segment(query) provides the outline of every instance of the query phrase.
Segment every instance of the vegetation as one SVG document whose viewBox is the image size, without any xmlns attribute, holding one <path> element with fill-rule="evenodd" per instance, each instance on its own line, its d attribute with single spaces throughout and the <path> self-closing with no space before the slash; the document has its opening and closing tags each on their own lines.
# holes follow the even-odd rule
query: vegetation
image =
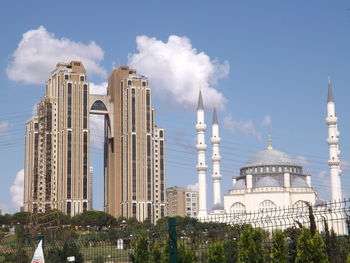
<svg viewBox="0 0 350 263">
<path fill-rule="evenodd" d="M 223 247 L 220 243 L 213 243 L 209 248 L 208 263 L 225 263 L 225 257 Z"/>
<path fill-rule="evenodd" d="M 243 230 L 238 245 L 238 263 L 263 263 L 264 261 L 264 257 L 265 253 L 263 245 L 263 234 L 261 229 L 255 229 L 250 226 L 246 226 Z"/>
<path fill-rule="evenodd" d="M 325 251 L 324 244 L 322 239 L 316 231 L 313 237 L 310 230 L 311 229 L 303 228 L 301 232 L 300 236 L 298 240 L 297 251 L 297 255 L 295 263 L 327 263 L 329 262 Z"/>
<path fill-rule="evenodd" d="M 115 218 L 103 212 L 95 211 L 88 211 L 71 218 L 56 210 L 52 210 L 50 213 L 33 215 L 29 213 L 21 213 L 0 216 L 0 221 L 2 228 L 0 228 L 0 262 L 28 262 L 34 251 L 34 244 L 39 234 L 45 236 L 44 249 L 47 263 L 66 262 L 67 256 L 75 256 L 77 262 L 83 262 L 83 260 L 94 263 L 111 262 L 127 262 L 125 261 L 148 263 L 152 262 L 159 263 L 169 262 L 168 223 L 168 218 L 161 218 L 155 226 L 148 220 L 141 223 L 134 219 Z M 333 230 L 328 227 L 326 220 L 324 222 L 324 231 L 319 235 L 315 222 L 312 209 L 309 209 L 310 228 L 306 229 L 296 222 L 297 227 L 292 227 L 282 231 L 276 231 L 272 237 L 267 232 L 247 225 L 237 225 L 233 226 L 221 223 L 200 222 L 196 219 L 177 217 L 178 262 L 185 263 L 197 262 L 218 263 L 301 263 L 328 263 L 350 262 L 349 246 L 350 240 L 349 236 L 337 236 Z M 123 249 L 117 246 L 122 239 Z M 9 232 L 9 228 L 15 231 Z"/>
<path fill-rule="evenodd" d="M 278 230 L 274 233 L 273 237 L 271 250 L 270 257 L 271 259 L 271 263 L 288 263 L 288 248 L 286 242 L 286 234 L 279 230 Z"/>
</svg>

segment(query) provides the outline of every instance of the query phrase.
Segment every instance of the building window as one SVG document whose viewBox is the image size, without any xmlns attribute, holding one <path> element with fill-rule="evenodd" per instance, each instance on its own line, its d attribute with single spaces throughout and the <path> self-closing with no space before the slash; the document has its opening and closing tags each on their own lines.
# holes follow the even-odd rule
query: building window
<svg viewBox="0 0 350 263">
<path fill-rule="evenodd" d="M 72 215 L 71 214 L 71 202 L 67 202 L 67 210 L 66 211 L 68 216 Z"/>
<path fill-rule="evenodd" d="M 136 128 L 135 129 L 136 115 L 136 111 L 135 107 L 136 101 L 135 89 L 132 89 L 132 132 L 135 132 Z"/>
<path fill-rule="evenodd" d="M 68 131 L 67 138 L 67 199 L 70 199 L 71 197 L 71 159 L 72 153 L 71 155 L 72 140 L 72 136 L 71 131 Z"/>
<path fill-rule="evenodd" d="M 150 99 L 150 90 L 146 90 L 146 121 L 147 131 L 149 134 L 150 130 L 150 116 L 151 112 Z"/>
<path fill-rule="evenodd" d="M 85 77 L 84 79 L 84 76 L 80 76 L 80 81 L 84 81 Z"/>
<path fill-rule="evenodd" d="M 88 92 L 88 88 L 86 84 L 83 87 L 83 128 L 86 129 L 87 129 L 87 121 L 88 115 L 87 117 L 88 112 L 87 108 Z"/>
<path fill-rule="evenodd" d="M 128 86 L 131 86 L 132 85 L 132 81 L 130 80 L 128 80 Z"/>
<path fill-rule="evenodd" d="M 67 80 L 69 79 L 69 75 L 64 75 L 64 79 Z"/>
<path fill-rule="evenodd" d="M 87 199 L 87 184 L 88 162 L 88 137 L 87 132 L 84 132 L 83 135 L 83 199 Z"/>
<path fill-rule="evenodd" d="M 136 203 L 133 203 L 132 206 L 132 217 L 136 218 L 137 211 L 135 210 L 137 210 Z"/>
<path fill-rule="evenodd" d="M 147 199 L 150 200 L 151 200 L 151 195 L 152 191 L 151 186 L 151 136 L 149 135 L 147 135 L 147 172 Z"/>
<path fill-rule="evenodd" d="M 137 166 L 137 161 L 136 156 L 137 158 L 136 145 L 136 136 L 134 133 L 132 136 L 132 194 L 133 200 L 136 200 L 136 173 L 137 169 L 136 164 Z"/>
<path fill-rule="evenodd" d="M 68 83 L 68 95 L 67 112 L 67 127 L 70 128 L 71 128 L 71 114 L 72 104 L 71 106 L 72 102 L 72 84 L 70 83 Z"/>
</svg>

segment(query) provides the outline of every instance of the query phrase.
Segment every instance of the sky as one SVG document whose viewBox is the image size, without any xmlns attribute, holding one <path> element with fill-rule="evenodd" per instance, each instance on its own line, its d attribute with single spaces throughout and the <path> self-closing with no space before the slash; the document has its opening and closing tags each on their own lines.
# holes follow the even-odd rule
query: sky
<svg viewBox="0 0 350 263">
<path fill-rule="evenodd" d="M 232 187 L 232 177 L 238 175 L 239 171 L 253 154 L 266 148 L 269 134 L 271 134 L 274 148 L 287 153 L 312 176 L 312 182 L 318 193 L 319 198 L 326 200 L 330 199 L 326 117 L 327 79 L 331 76 L 339 127 L 342 168 L 342 188 L 344 197 L 350 197 L 350 112 L 347 107 L 350 96 L 350 66 L 350 3 L 346 1 L 280 1 L 276 0 L 256 1 L 179 1 L 47 1 L 33 1 L 2 1 L 0 5 L 0 158 L 0 209 L 10 214 L 19 210 L 23 196 L 24 139 L 25 123 L 35 114 L 34 107 L 44 96 L 46 81 L 58 61 L 82 60 L 87 70 L 91 92 L 103 94 L 106 89 L 106 81 L 112 69 L 121 65 L 131 65 L 139 73 L 148 77 L 153 90 L 153 102 L 156 112 L 156 124 L 166 129 L 166 152 L 167 186 L 181 186 L 195 188 L 197 182 L 195 142 L 196 103 L 199 89 L 202 88 L 207 124 L 207 170 L 208 209 L 212 208 L 211 153 L 210 137 L 213 106 L 217 108 L 220 127 L 222 164 L 222 195 Z M 94 209 L 103 209 L 103 162 L 101 117 L 91 116 L 91 164 L 94 169 Z"/>
</svg>

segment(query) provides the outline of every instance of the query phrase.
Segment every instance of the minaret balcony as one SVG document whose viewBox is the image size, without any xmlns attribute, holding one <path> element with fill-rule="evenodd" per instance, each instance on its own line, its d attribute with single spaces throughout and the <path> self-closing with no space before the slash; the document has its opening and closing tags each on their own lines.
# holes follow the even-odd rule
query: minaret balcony
<svg viewBox="0 0 350 263">
<path fill-rule="evenodd" d="M 219 137 L 212 137 L 211 140 L 212 143 L 215 144 L 219 144 L 221 140 L 221 138 Z"/>
<path fill-rule="evenodd" d="M 211 176 L 213 180 L 215 180 L 220 181 L 222 176 L 221 174 L 214 174 Z"/>
<path fill-rule="evenodd" d="M 337 122 L 337 117 L 333 116 L 331 117 L 326 117 L 326 120 L 327 124 L 331 125 L 335 125 Z"/>
<path fill-rule="evenodd" d="M 337 144 L 339 143 L 339 139 L 336 137 L 332 137 L 334 138 L 327 138 L 327 141 L 328 145 L 332 145 Z"/>
<path fill-rule="evenodd" d="M 195 127 L 197 131 L 205 131 L 206 129 L 206 124 L 202 123 L 198 123 L 198 125 L 197 123 Z"/>
<path fill-rule="evenodd" d="M 328 163 L 329 166 L 339 166 L 340 162 L 339 160 L 329 160 Z"/>
<path fill-rule="evenodd" d="M 213 155 L 212 157 L 212 161 L 216 162 L 214 161 L 220 161 L 221 160 L 221 156 L 219 155 Z"/>
<path fill-rule="evenodd" d="M 197 165 L 196 167 L 197 171 L 207 171 L 208 166 L 206 165 Z"/>
<path fill-rule="evenodd" d="M 205 151 L 207 149 L 207 145 L 205 144 L 197 144 L 196 147 L 197 150 L 200 151 Z"/>
</svg>

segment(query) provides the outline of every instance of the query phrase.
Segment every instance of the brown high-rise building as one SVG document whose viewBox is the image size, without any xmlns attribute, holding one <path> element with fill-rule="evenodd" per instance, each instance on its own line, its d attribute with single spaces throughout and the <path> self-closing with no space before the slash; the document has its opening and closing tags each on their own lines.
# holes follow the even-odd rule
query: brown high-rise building
<svg viewBox="0 0 350 263">
<path fill-rule="evenodd" d="M 105 210 L 115 216 L 134 217 L 141 221 L 148 219 L 154 221 L 165 215 L 165 178 L 164 129 L 156 128 L 154 122 L 154 110 L 152 104 L 152 92 L 146 77 L 137 75 L 135 70 L 125 66 L 114 69 L 109 78 L 108 85 L 108 95 L 110 99 L 110 108 L 113 115 L 109 114 L 110 118 L 106 121 L 105 166 Z"/>
<path fill-rule="evenodd" d="M 83 211 L 90 209 L 90 203 L 89 140 L 89 86 L 85 70 L 81 62 L 74 61 L 68 64 L 59 63 L 46 84 L 46 93 L 44 99 L 37 104 L 37 115 L 26 124 L 25 147 L 25 176 L 24 207 L 25 211 L 42 212 L 52 209 L 58 209 L 70 215 L 74 215 Z"/>
<path fill-rule="evenodd" d="M 26 126 L 25 175 L 25 210 L 42 212 L 55 208 L 72 215 L 91 209 L 91 181 L 89 153 L 90 134 L 89 125 L 89 113 L 105 115 L 104 177 L 104 203 L 105 211 L 115 216 L 134 217 L 141 221 L 149 218 L 153 222 L 166 215 L 165 198 L 165 142 L 164 129 L 156 127 L 154 123 L 154 110 L 152 104 L 152 91 L 145 76 L 136 75 L 136 71 L 126 66 L 122 66 L 114 70 L 109 77 L 107 95 L 98 95 L 90 94 L 85 70 L 81 62 L 74 61 L 69 64 L 59 63 L 47 83 L 45 97 L 38 105 L 38 116 L 29 121 Z"/>
</svg>

